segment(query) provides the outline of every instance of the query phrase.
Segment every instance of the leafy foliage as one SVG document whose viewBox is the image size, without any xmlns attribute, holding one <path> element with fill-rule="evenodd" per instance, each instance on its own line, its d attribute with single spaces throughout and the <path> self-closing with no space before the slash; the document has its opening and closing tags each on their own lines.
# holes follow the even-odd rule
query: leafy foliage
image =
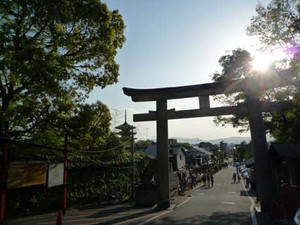
<svg viewBox="0 0 300 225">
<path fill-rule="evenodd" d="M 285 66 L 281 68 L 281 72 L 289 73 L 293 76 L 295 80 L 300 80 L 300 22 L 300 16 L 299 15 L 300 5 L 298 1 L 290 0 L 273 0 L 266 8 L 259 4 L 257 6 L 257 15 L 252 18 L 251 23 L 247 30 L 248 34 L 258 37 L 263 45 L 264 49 L 271 51 L 277 48 L 281 49 L 287 53 L 288 59 L 283 62 Z M 284 112 L 279 112 L 266 115 L 266 123 L 267 127 L 274 138 L 279 141 L 300 141 L 300 109 L 299 105 L 300 99 L 299 88 L 288 88 L 290 89 L 276 90 L 271 94 L 273 99 L 280 100 L 293 100 L 293 108 Z"/>
<path fill-rule="evenodd" d="M 299 6 L 299 2 L 294 0 L 273 0 L 265 7 L 260 3 L 257 4 L 256 11 L 257 15 L 253 16 L 251 20 L 251 25 L 247 29 L 247 33 L 252 36 L 258 37 L 265 50 L 272 50 L 278 48 L 283 49 L 281 48 L 287 49 L 291 47 L 298 47 L 300 39 L 299 34 L 299 14 L 297 9 Z"/>
<path fill-rule="evenodd" d="M 174 146 L 178 146 L 188 150 L 192 149 L 192 145 L 190 143 L 186 142 L 180 143 L 181 142 L 178 143 Z"/>
<path fill-rule="evenodd" d="M 52 1 L 43 0 L 39 1 L 27 0 L 5 0 L 0 3 L 0 105 L 0 120 L 10 124 L 11 135 L 15 136 L 32 132 L 37 126 L 44 125 L 50 119 L 59 117 L 64 118 L 75 106 L 77 102 L 82 101 L 93 88 L 97 86 L 103 88 L 118 81 L 119 67 L 114 59 L 117 53 L 117 49 L 121 48 L 125 40 L 124 31 L 124 25 L 121 15 L 116 11 L 109 11 L 108 7 L 99 0 L 75 1 L 66 0 Z"/>
<path fill-rule="evenodd" d="M 249 149 L 251 149 L 251 146 L 244 141 L 242 142 L 238 145 L 236 145 L 236 147 L 233 152 L 233 156 L 235 161 L 241 162 L 245 159 L 249 159 L 249 158 L 253 157 L 253 152 Z"/>
<path fill-rule="evenodd" d="M 152 142 L 152 141 L 148 139 L 146 140 L 139 140 L 135 143 L 135 147 L 140 148 L 146 148 L 150 146 Z"/>
<path fill-rule="evenodd" d="M 234 80 L 242 79 L 248 77 L 251 71 L 251 63 L 252 59 L 250 55 L 250 53 L 245 50 L 241 49 L 237 49 L 235 50 L 231 50 L 233 51 L 229 54 L 223 56 L 219 59 L 219 63 L 222 68 L 222 72 L 221 73 L 217 73 L 217 72 L 213 74 L 212 79 L 216 82 L 226 82 Z"/>
<path fill-rule="evenodd" d="M 212 80 L 220 82 L 227 82 L 229 86 L 231 81 L 251 77 L 268 76 L 276 78 L 282 74 L 288 74 L 293 80 L 300 80 L 300 63 L 299 58 L 300 52 L 299 13 L 297 9 L 300 5 L 297 1 L 289 0 L 272 0 L 266 8 L 259 3 L 256 9 L 257 14 L 252 18 L 251 23 L 247 30 L 248 34 L 258 37 L 262 45 L 262 50 L 272 52 L 273 50 L 280 49 L 286 52 L 286 59 L 276 63 L 265 73 L 255 71 L 251 69 L 251 62 L 253 59 L 247 51 L 241 49 L 233 50 L 231 53 L 220 58 L 219 62 L 223 72 L 212 74 Z M 283 141 L 300 141 L 299 104 L 299 88 L 291 87 L 279 88 L 270 90 L 264 93 L 260 93 L 260 98 L 263 100 L 277 101 L 288 100 L 293 100 L 293 108 L 284 112 L 266 113 L 264 115 L 267 130 L 278 140 Z M 247 116 L 242 115 L 236 115 L 228 117 L 215 117 L 214 122 L 223 126 L 230 123 L 234 127 L 239 127 L 241 132 L 247 131 L 249 127 Z M 243 93 L 238 93 L 234 94 L 216 96 L 215 100 L 227 105 L 234 105 L 245 102 L 245 97 Z"/>
<path fill-rule="evenodd" d="M 109 110 L 106 105 L 105 105 L 99 101 L 93 104 L 81 104 L 75 111 L 73 115 L 68 122 L 68 132 L 72 141 L 72 146 L 79 150 L 95 149 L 100 146 L 105 144 L 105 140 L 109 138 L 110 132 L 110 124 L 111 118 Z"/>
</svg>

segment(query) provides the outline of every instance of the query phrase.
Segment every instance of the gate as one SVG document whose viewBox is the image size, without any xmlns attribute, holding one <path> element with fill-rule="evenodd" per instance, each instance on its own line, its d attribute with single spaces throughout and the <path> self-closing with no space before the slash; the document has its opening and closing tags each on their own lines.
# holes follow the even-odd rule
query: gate
<svg viewBox="0 0 300 225">
<path fill-rule="evenodd" d="M 196 85 L 175 87 L 151 89 L 139 89 L 123 88 L 124 94 L 131 97 L 134 102 L 156 101 L 156 111 L 150 111 L 144 114 L 135 114 L 133 118 L 135 122 L 148 121 L 156 121 L 157 137 L 157 143 L 158 187 L 158 208 L 166 208 L 170 207 L 169 192 L 168 137 L 168 119 L 179 119 L 188 118 L 238 114 L 243 115 L 248 115 L 249 118 L 250 130 L 254 151 L 256 174 L 258 195 L 261 203 L 262 211 L 266 212 L 270 210 L 271 198 L 271 176 L 270 161 L 268 151 L 262 112 L 278 111 L 290 108 L 293 104 L 289 101 L 282 101 L 278 102 L 262 101 L 259 100 L 259 94 L 269 89 L 274 88 L 292 85 L 299 87 L 299 83 L 289 78 L 285 75 L 271 77 L 250 78 L 228 82 L 219 82 Z M 234 106 L 218 107 L 210 108 L 209 96 L 224 94 L 238 93 L 236 92 L 244 92 L 246 96 L 246 102 Z M 167 100 L 184 98 L 199 97 L 199 108 L 197 109 L 176 111 L 175 109 L 167 110 Z"/>
</svg>

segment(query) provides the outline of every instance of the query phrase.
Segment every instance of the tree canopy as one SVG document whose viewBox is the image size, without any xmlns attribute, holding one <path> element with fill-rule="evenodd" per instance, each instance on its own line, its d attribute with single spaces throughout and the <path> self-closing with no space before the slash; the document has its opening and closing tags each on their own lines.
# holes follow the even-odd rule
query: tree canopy
<svg viewBox="0 0 300 225">
<path fill-rule="evenodd" d="M 0 4 L 0 114 L 0 120 L 10 125 L 10 132 L 12 136 L 32 132 L 38 126 L 45 123 L 51 119 L 59 117 L 63 118 L 70 115 L 70 111 L 74 109 L 78 103 L 83 101 L 94 87 L 99 87 L 103 88 L 118 81 L 119 67 L 115 60 L 115 56 L 125 41 L 124 30 L 125 26 L 122 18 L 118 11 L 110 11 L 106 5 L 98 0 L 66 0 L 52 1 L 42 0 L 38 1 L 28 0 L 3 0 Z"/>
<path fill-rule="evenodd" d="M 262 76 L 279 76 L 283 73 L 288 74 L 295 80 L 300 80 L 300 62 L 299 64 L 300 48 L 300 19 L 298 9 L 300 9 L 300 5 L 297 1 L 289 0 L 273 0 L 265 7 L 259 3 L 256 9 L 257 14 L 251 19 L 251 23 L 247 29 L 248 34 L 259 38 L 261 45 L 260 51 L 271 52 L 278 49 L 286 53 L 286 58 L 280 61 L 275 62 L 266 72 L 256 71 L 252 69 L 251 62 L 254 60 L 250 53 L 242 49 L 233 50 L 231 53 L 221 57 L 219 63 L 223 70 L 212 75 L 212 79 L 219 82 L 226 81 L 226 82 L 249 77 Z M 293 104 L 293 108 L 284 112 L 266 113 L 264 115 L 267 130 L 279 141 L 300 141 L 300 98 L 299 89 L 294 87 L 283 88 L 271 89 L 259 97 L 263 100 L 292 100 Z M 215 123 L 224 125 L 229 123 L 235 127 L 239 127 L 241 132 L 248 130 L 248 120 L 246 116 L 236 115 L 231 117 L 219 117 L 215 118 Z M 216 99 L 228 105 L 233 105 L 241 102 L 245 102 L 245 97 L 243 93 L 223 95 L 224 96 L 217 96 Z"/>
</svg>

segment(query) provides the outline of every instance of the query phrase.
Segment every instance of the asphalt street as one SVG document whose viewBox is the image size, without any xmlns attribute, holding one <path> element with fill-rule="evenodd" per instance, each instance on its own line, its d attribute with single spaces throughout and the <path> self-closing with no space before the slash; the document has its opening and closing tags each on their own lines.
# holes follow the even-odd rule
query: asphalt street
<svg viewBox="0 0 300 225">
<path fill-rule="evenodd" d="M 215 176 L 214 187 L 206 187 L 201 185 L 197 188 L 192 190 L 190 199 L 167 213 L 151 221 L 151 220 L 142 224 L 156 225 L 161 224 L 170 224 L 174 225 L 179 224 L 186 224 L 193 225 L 191 224 L 212 225 L 247 225 L 252 224 L 250 209 L 251 202 L 245 191 L 242 183 L 232 183 L 232 176 L 235 171 L 235 168 L 230 166 L 228 169 L 224 169 L 218 172 Z"/>
</svg>

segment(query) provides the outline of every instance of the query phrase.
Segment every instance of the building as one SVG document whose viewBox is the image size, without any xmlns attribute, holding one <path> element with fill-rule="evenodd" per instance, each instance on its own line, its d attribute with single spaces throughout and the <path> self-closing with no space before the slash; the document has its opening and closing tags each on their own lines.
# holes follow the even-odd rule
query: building
<svg viewBox="0 0 300 225">
<path fill-rule="evenodd" d="M 170 172 L 172 172 L 177 171 L 185 169 L 186 165 L 186 153 L 184 149 L 178 146 L 178 147 L 169 146 L 169 154 Z M 146 158 L 147 157 L 151 159 L 156 159 L 157 155 L 157 145 L 156 143 L 152 143 L 145 151 Z"/>
<path fill-rule="evenodd" d="M 199 170 L 200 172 L 204 172 L 209 166 L 212 162 L 212 153 L 209 151 L 203 148 L 201 148 L 197 146 L 193 146 L 193 148 L 187 151 L 186 152 L 186 163 L 188 168 L 195 169 Z"/>
</svg>

